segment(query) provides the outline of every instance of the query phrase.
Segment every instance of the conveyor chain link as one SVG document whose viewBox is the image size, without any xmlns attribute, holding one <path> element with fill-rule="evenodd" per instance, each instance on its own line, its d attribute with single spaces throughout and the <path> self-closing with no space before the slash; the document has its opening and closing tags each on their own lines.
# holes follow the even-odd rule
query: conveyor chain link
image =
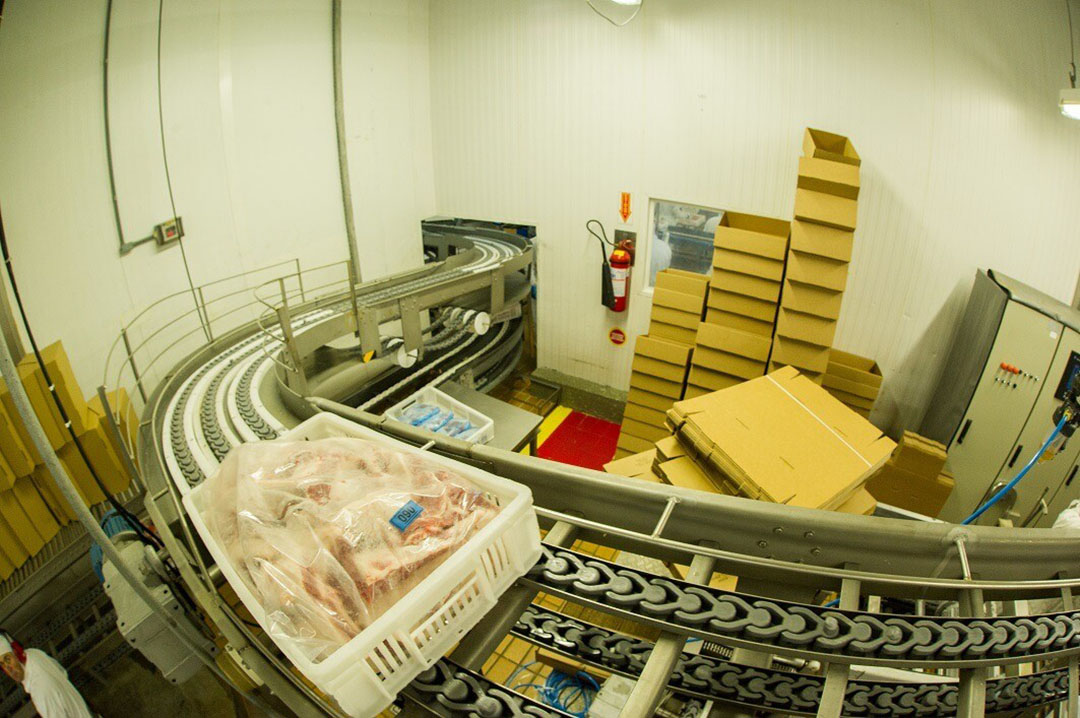
<svg viewBox="0 0 1080 718">
<path fill-rule="evenodd" d="M 543 590 L 555 590 L 673 628 L 676 632 L 691 633 L 726 645 L 734 641 L 753 644 L 766 652 L 771 648 L 817 657 L 844 658 L 846 663 L 870 659 L 880 663 L 917 664 L 964 662 L 992 665 L 1003 661 L 1080 651 L 1080 610 L 1026 617 L 952 618 L 865 613 L 768 599 L 688 583 L 651 574 L 566 550 L 545 545 L 541 559 L 526 576 Z"/>
<path fill-rule="evenodd" d="M 817 713 L 824 686 L 823 677 L 744 665 L 702 655 L 682 653 L 669 678 L 668 687 L 682 696 L 694 699 L 719 701 L 759 710 L 812 715 Z M 633 678 L 639 676 L 653 649 L 653 644 L 645 640 L 603 629 L 533 605 L 526 609 L 512 629 L 513 635 L 585 663 Z M 852 718 L 886 716 L 948 717 L 956 715 L 958 692 L 956 683 L 910 683 L 851 680 L 846 690 L 843 714 Z M 987 712 L 1020 710 L 1066 699 L 1067 673 L 1062 669 L 1022 676 L 993 679 L 987 682 L 986 698 Z"/>
<path fill-rule="evenodd" d="M 565 718 L 567 714 L 535 701 L 490 681 L 479 673 L 467 670 L 444 658 L 422 673 L 404 690 L 405 695 L 428 710 L 446 718 L 465 716 L 472 718 Z"/>
</svg>

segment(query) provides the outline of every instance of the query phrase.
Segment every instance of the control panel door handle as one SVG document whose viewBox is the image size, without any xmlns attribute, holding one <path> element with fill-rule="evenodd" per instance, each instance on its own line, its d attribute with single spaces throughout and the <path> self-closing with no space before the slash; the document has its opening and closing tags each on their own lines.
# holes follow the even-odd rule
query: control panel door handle
<svg viewBox="0 0 1080 718">
<path fill-rule="evenodd" d="M 1012 468 L 1018 459 L 1023 448 L 1023 445 L 1018 445 L 1011 458 L 1007 465 L 1009 469 Z"/>
<path fill-rule="evenodd" d="M 968 418 L 965 422 L 956 440 L 956 444 L 962 444 L 970 428 L 972 423 L 972 419 Z"/>
<path fill-rule="evenodd" d="M 1077 474 L 1080 469 L 1080 464 L 1074 465 L 1069 475 L 1065 482 L 1066 487 L 1070 486 Z"/>
</svg>

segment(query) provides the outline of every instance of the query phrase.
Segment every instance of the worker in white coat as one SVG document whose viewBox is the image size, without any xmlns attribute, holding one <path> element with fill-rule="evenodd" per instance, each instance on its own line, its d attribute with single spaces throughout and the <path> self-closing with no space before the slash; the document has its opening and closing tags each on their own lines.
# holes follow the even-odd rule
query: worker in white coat
<svg viewBox="0 0 1080 718">
<path fill-rule="evenodd" d="M 38 649 L 25 649 L 7 634 L 0 630 L 0 667 L 13 679 L 22 684 L 41 718 L 93 718 L 84 699 L 68 678 L 66 670 L 54 659 Z"/>
</svg>

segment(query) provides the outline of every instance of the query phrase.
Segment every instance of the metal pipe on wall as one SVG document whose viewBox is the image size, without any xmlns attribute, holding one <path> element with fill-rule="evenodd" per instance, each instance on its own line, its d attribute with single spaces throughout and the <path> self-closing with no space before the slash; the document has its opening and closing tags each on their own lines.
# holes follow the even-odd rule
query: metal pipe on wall
<svg viewBox="0 0 1080 718">
<path fill-rule="evenodd" d="M 332 20 L 331 24 L 334 110 L 338 160 L 347 243 L 351 266 L 353 270 L 350 280 L 354 283 L 362 283 L 351 193 L 351 185 L 348 160 L 343 99 L 342 46 L 342 0 L 332 0 Z"/>
</svg>

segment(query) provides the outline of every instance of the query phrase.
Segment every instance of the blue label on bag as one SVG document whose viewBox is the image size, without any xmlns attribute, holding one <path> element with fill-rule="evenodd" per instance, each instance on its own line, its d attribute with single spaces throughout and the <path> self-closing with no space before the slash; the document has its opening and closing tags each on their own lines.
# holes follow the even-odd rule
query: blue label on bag
<svg viewBox="0 0 1080 718">
<path fill-rule="evenodd" d="M 404 532 L 422 512 L 423 508 L 413 500 L 409 500 L 404 506 L 394 513 L 390 520 L 391 525 Z"/>
</svg>

